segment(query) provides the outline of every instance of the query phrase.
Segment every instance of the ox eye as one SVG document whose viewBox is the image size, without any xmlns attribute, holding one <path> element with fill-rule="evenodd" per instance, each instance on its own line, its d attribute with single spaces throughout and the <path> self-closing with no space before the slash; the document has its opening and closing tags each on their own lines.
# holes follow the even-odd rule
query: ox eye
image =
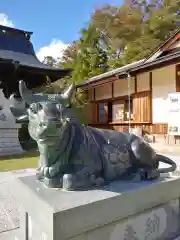
<svg viewBox="0 0 180 240">
<path fill-rule="evenodd" d="M 41 127 L 45 127 L 46 125 L 46 124 L 42 122 L 38 125 Z"/>
<path fill-rule="evenodd" d="M 58 110 L 62 110 L 62 105 L 61 104 L 57 104 L 56 106 Z"/>
<path fill-rule="evenodd" d="M 42 105 L 40 104 L 34 103 L 36 104 L 32 104 L 30 105 L 30 109 L 34 114 L 38 114 L 36 113 L 42 109 Z"/>
<path fill-rule="evenodd" d="M 29 108 L 30 108 L 31 112 L 35 114 L 37 113 L 37 108 L 36 104 L 31 104 Z"/>
<path fill-rule="evenodd" d="M 37 111 L 43 110 L 42 109 L 43 107 L 42 106 L 39 102 L 37 105 Z"/>
</svg>

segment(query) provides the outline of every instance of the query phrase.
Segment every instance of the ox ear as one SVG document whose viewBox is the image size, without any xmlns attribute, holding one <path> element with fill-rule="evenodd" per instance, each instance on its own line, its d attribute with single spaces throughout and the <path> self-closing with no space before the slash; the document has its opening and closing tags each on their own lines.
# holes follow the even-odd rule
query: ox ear
<svg viewBox="0 0 180 240">
<path fill-rule="evenodd" d="M 25 105 L 25 104 L 21 99 L 20 101 L 15 98 L 14 95 L 15 94 L 12 94 L 9 99 L 10 101 L 10 108 L 11 112 L 16 119 L 21 122 L 29 120 L 28 119 L 28 115 Z"/>
<path fill-rule="evenodd" d="M 28 120 L 28 115 L 23 115 L 17 118 L 18 123 L 19 122 L 23 122 L 21 123 L 25 122 L 28 122 L 29 118 Z"/>
<path fill-rule="evenodd" d="M 18 120 L 16 121 L 24 122 L 28 121 L 28 115 L 26 109 L 25 111 L 21 109 L 15 108 L 12 106 L 10 106 L 11 114 L 12 112 L 13 116 Z"/>
</svg>

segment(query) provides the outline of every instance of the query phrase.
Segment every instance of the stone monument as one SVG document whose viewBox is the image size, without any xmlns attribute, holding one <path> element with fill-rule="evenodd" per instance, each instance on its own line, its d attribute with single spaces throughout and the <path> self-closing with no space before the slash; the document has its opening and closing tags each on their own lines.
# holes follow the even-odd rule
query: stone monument
<svg viewBox="0 0 180 240">
<path fill-rule="evenodd" d="M 41 181 L 48 187 L 62 188 L 67 190 L 88 189 L 95 186 L 99 186 L 107 184 L 112 181 L 120 179 L 148 180 L 158 178 L 161 172 L 168 172 L 176 170 L 176 164 L 171 160 L 163 156 L 157 155 L 150 145 L 134 134 L 128 133 L 123 133 L 111 130 L 97 129 L 81 125 L 78 121 L 74 119 L 72 110 L 69 106 L 76 91 L 75 87 L 73 84 L 61 93 L 45 95 L 41 94 L 34 94 L 27 89 L 24 81 L 19 81 L 19 90 L 24 108 L 20 108 L 14 96 L 11 96 L 11 104 L 10 109 L 18 121 L 29 121 L 29 135 L 36 141 L 39 148 L 40 156 L 39 166 L 37 170 L 37 178 Z M 158 169 L 160 161 L 171 165 L 170 169 Z"/>
<path fill-rule="evenodd" d="M 81 125 L 73 115 L 70 104 L 75 92 L 75 86 L 71 85 L 61 93 L 47 95 L 43 94 L 35 94 L 28 90 L 24 82 L 19 81 L 19 91 L 23 101 L 18 103 L 13 94 L 10 99 L 11 103 L 10 109 L 15 117 L 20 121 L 29 121 L 29 132 L 31 137 L 36 140 L 39 148 L 40 158 L 36 176 L 23 177 L 14 182 L 12 187 L 15 191 L 15 196 L 21 204 L 21 213 L 20 230 L 16 234 L 16 240 L 37 240 L 41 239 L 48 240 L 70 239 L 75 240 L 117 240 L 121 239 L 129 240 L 133 239 L 138 240 L 144 239 L 148 240 L 159 239 L 166 240 L 175 239 L 180 233 L 180 207 L 179 203 L 180 195 L 179 191 L 180 177 L 163 177 L 164 173 L 173 172 L 176 168 L 176 164 L 165 156 L 157 155 L 150 145 L 136 135 L 108 130 L 95 129 L 87 126 Z M 172 165 L 168 168 L 159 168 L 160 162 Z"/>
<path fill-rule="evenodd" d="M 16 123 L 16 119 L 15 118 L 12 114 L 10 110 L 10 100 L 5 98 L 2 89 L 0 89 L 0 156 L 4 156 L 11 155 L 20 154 L 24 151 L 23 150 L 20 144 L 18 136 L 19 128 L 21 128 L 21 124 Z"/>
</svg>

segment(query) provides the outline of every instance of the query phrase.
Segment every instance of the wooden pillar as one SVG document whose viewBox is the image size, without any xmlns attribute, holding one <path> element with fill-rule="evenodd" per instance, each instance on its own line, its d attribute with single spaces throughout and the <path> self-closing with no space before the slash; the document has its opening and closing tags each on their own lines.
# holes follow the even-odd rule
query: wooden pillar
<svg viewBox="0 0 180 240">
<path fill-rule="evenodd" d="M 151 124 L 152 122 L 152 118 L 153 120 L 152 113 L 152 90 L 153 92 L 152 85 L 152 72 L 149 72 L 149 80 L 150 90 L 149 99 L 149 103 L 150 111 L 149 109 L 150 119 Z"/>
<path fill-rule="evenodd" d="M 137 92 L 137 78 L 136 74 L 134 78 L 135 84 L 134 88 L 136 88 L 134 90 L 136 94 Z"/>
<path fill-rule="evenodd" d="M 93 88 L 93 96 L 94 94 L 93 99 L 95 102 L 95 88 Z"/>
<path fill-rule="evenodd" d="M 112 96 L 111 96 L 113 100 L 114 96 L 114 82 L 112 80 L 112 86 L 111 84 L 112 90 Z"/>
<path fill-rule="evenodd" d="M 180 65 L 178 65 L 180 64 L 176 65 L 176 71 L 175 69 L 176 73 L 176 92 L 180 92 Z"/>
</svg>

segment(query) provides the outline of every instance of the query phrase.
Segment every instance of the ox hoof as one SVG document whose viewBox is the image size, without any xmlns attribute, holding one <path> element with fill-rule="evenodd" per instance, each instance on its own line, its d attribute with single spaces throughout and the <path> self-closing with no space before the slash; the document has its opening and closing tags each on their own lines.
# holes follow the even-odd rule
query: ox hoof
<svg viewBox="0 0 180 240">
<path fill-rule="evenodd" d="M 106 183 L 105 182 L 104 179 L 101 177 L 96 177 L 93 175 L 92 175 L 90 180 L 91 180 L 92 187 L 93 186 L 97 186 L 95 187 L 102 186 Z"/>
<path fill-rule="evenodd" d="M 87 178 L 80 178 L 75 174 L 66 174 L 63 176 L 63 180 L 62 187 L 63 189 L 68 191 L 79 190 L 87 190 L 87 189 L 95 187 L 104 185 L 104 179 L 100 177 L 96 178 L 93 174 L 91 177 Z"/>
<path fill-rule="evenodd" d="M 62 187 L 64 190 L 74 190 L 75 186 L 76 178 L 76 176 L 72 174 L 64 174 L 63 178 L 63 182 Z"/>
<path fill-rule="evenodd" d="M 60 177 L 49 178 L 45 177 L 44 180 L 44 185 L 49 188 L 62 188 L 62 182 Z"/>
<path fill-rule="evenodd" d="M 134 183 L 138 183 L 141 182 L 142 178 L 140 173 L 138 172 L 133 176 L 131 181 Z"/>
<path fill-rule="evenodd" d="M 56 170 L 59 170 L 52 167 L 44 167 L 44 176 L 48 178 L 52 178 L 58 174 L 58 171 Z"/>
<path fill-rule="evenodd" d="M 37 168 L 36 175 L 37 180 L 42 181 L 44 178 L 44 172 L 42 168 L 39 168 L 38 170 Z"/>
<path fill-rule="evenodd" d="M 105 183 L 104 179 L 100 177 L 96 179 L 95 182 L 95 186 L 103 186 Z"/>
<path fill-rule="evenodd" d="M 49 171 L 49 167 L 44 167 L 44 176 L 47 178 L 51 178 Z"/>
</svg>

